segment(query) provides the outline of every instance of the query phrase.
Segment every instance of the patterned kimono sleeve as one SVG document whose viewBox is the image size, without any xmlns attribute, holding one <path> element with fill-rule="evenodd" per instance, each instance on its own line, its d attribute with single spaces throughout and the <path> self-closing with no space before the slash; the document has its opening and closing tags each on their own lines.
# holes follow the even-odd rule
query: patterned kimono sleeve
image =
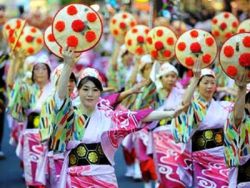
<svg viewBox="0 0 250 188">
<path fill-rule="evenodd" d="M 244 119 L 237 129 L 234 120 L 233 112 L 232 111 L 229 115 L 224 127 L 224 141 L 225 147 L 224 151 L 225 157 L 226 162 L 229 167 L 236 166 L 240 165 L 240 157 L 250 155 L 250 143 L 249 145 L 250 139 L 249 133 L 250 129 L 250 120 L 249 116 L 245 115 Z"/>
<path fill-rule="evenodd" d="M 45 101 L 45 102 L 42 106 L 42 107 L 40 115 L 39 131 L 40 133 L 42 143 L 43 142 L 49 139 L 50 136 L 52 131 L 52 123 L 55 113 L 55 101 L 52 96 L 49 99 Z"/>
<path fill-rule="evenodd" d="M 29 108 L 30 99 L 32 90 L 32 88 L 28 86 L 28 84 L 20 82 L 16 82 L 10 94 L 9 99 L 8 110 L 12 117 L 18 121 L 22 122 L 26 120 L 26 115 L 25 110 Z"/>
<path fill-rule="evenodd" d="M 51 121 L 52 126 L 51 141 L 50 145 L 51 149 L 62 152 L 66 150 L 66 144 L 69 139 L 71 139 L 73 129 L 74 121 L 74 110 L 73 108 L 71 99 L 69 97 L 63 100 L 59 99 L 59 98 L 56 93 L 54 98 L 55 104 L 55 109 L 54 107 L 55 113 Z"/>
<path fill-rule="evenodd" d="M 150 109 L 145 109 L 143 110 L 139 110 L 134 112 L 130 111 L 114 111 L 114 112 L 111 117 L 113 126 L 110 130 L 103 133 L 101 139 L 102 146 L 106 155 L 111 163 L 112 165 L 114 161 L 114 154 L 115 152 L 118 148 L 122 140 L 130 133 L 138 130 L 142 128 L 140 123 L 143 119 L 144 118 L 152 112 L 152 110 Z"/>
<path fill-rule="evenodd" d="M 198 126 L 203 119 L 205 117 L 207 108 L 205 102 L 197 98 L 198 99 L 193 99 L 187 111 L 188 112 L 183 112 L 178 116 L 176 118 L 172 119 L 171 128 L 172 133 L 176 142 L 178 142 L 187 143 L 196 129 L 198 128 Z"/>
<path fill-rule="evenodd" d="M 118 104 L 118 102 L 119 104 L 118 99 L 120 95 L 119 93 L 116 93 L 103 97 L 104 99 L 109 101 L 111 107 L 115 108 Z"/>
</svg>

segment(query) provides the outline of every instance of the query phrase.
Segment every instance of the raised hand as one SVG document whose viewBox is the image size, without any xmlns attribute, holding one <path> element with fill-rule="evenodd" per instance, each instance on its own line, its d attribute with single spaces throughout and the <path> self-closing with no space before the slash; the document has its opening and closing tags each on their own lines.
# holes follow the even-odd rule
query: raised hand
<svg viewBox="0 0 250 188">
<path fill-rule="evenodd" d="M 133 94 L 137 94 L 142 92 L 141 89 L 149 83 L 145 80 L 146 81 L 143 81 L 134 85 L 132 88 L 132 92 Z"/>
<path fill-rule="evenodd" d="M 188 104 L 186 105 L 181 105 L 179 106 L 175 109 L 173 117 L 177 117 L 179 115 L 184 111 L 186 111 L 189 105 Z"/>
<path fill-rule="evenodd" d="M 64 63 L 70 66 L 70 67 L 74 66 L 74 65 L 76 62 L 76 58 L 74 52 L 72 48 L 67 47 L 66 49 L 63 49 L 62 54 L 64 61 Z"/>
<path fill-rule="evenodd" d="M 192 72 L 193 70 L 194 77 L 199 78 L 200 78 L 201 74 L 201 63 L 198 58 L 197 58 L 196 62 L 193 67 Z"/>
<path fill-rule="evenodd" d="M 246 88 L 247 82 L 248 75 L 247 77 L 248 72 L 246 69 L 242 74 L 238 75 L 236 79 L 235 80 L 235 84 L 240 88 Z"/>
</svg>

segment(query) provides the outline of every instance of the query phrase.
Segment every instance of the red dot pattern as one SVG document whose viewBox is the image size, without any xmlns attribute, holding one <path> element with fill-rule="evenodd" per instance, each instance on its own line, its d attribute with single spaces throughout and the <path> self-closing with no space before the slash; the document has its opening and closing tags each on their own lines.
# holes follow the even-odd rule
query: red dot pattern
<svg viewBox="0 0 250 188">
<path fill-rule="evenodd" d="M 132 44 L 132 40 L 130 38 L 127 42 L 128 46 L 131 46 Z"/>
<path fill-rule="evenodd" d="M 55 27 L 58 32 L 62 32 L 65 28 L 65 24 L 64 21 L 57 21 Z"/>
<path fill-rule="evenodd" d="M 38 44 L 42 44 L 43 40 L 41 38 L 37 38 L 36 41 Z"/>
<path fill-rule="evenodd" d="M 87 20 L 90 22 L 95 22 L 97 19 L 97 15 L 95 13 L 91 12 L 89 13 L 87 13 Z"/>
<path fill-rule="evenodd" d="M 71 25 L 71 28 L 74 30 L 72 31 L 78 32 L 82 32 L 84 30 L 85 26 L 84 22 L 79 19 L 75 20 L 74 20 Z"/>
<path fill-rule="evenodd" d="M 202 56 L 202 60 L 205 64 L 209 64 L 211 62 L 212 58 L 210 54 L 206 54 Z"/>
<path fill-rule="evenodd" d="M 205 41 L 208 46 L 212 46 L 214 43 L 214 39 L 211 37 L 209 37 L 205 39 Z"/>
<path fill-rule="evenodd" d="M 194 61 L 192 57 L 189 57 L 185 58 L 185 64 L 188 66 L 193 66 L 194 65 Z"/>
<path fill-rule="evenodd" d="M 72 35 L 70 35 L 67 39 L 67 46 L 72 47 L 76 47 L 78 44 L 78 38 L 76 36 Z"/>
<path fill-rule="evenodd" d="M 125 29 L 126 28 L 126 24 L 123 22 L 122 21 L 119 25 L 121 29 Z"/>
<path fill-rule="evenodd" d="M 137 33 L 138 31 L 138 29 L 134 28 L 132 29 L 132 33 Z"/>
<path fill-rule="evenodd" d="M 212 21 L 213 24 L 217 24 L 218 20 L 215 18 L 213 18 Z"/>
<path fill-rule="evenodd" d="M 229 13 L 225 13 L 224 16 L 224 18 L 229 18 L 230 14 L 229 16 Z"/>
<path fill-rule="evenodd" d="M 33 47 L 29 47 L 27 50 L 28 54 L 33 54 L 35 50 L 34 49 Z"/>
<path fill-rule="evenodd" d="M 144 54 L 144 51 L 142 47 L 138 47 L 136 50 L 136 52 L 139 56 L 140 55 Z"/>
<path fill-rule="evenodd" d="M 75 6 L 73 5 L 69 6 L 67 9 L 67 13 L 72 16 L 73 15 L 77 14 L 78 11 L 77 10 Z"/>
<path fill-rule="evenodd" d="M 197 38 L 199 34 L 198 31 L 194 30 L 193 29 L 190 33 L 190 36 L 193 38 Z"/>
<path fill-rule="evenodd" d="M 223 21 L 220 25 L 220 29 L 223 30 L 225 30 L 227 28 L 227 24 L 224 22 Z"/>
<path fill-rule="evenodd" d="M 128 17 L 127 14 L 123 14 L 122 17 L 122 18 L 126 19 Z"/>
<path fill-rule="evenodd" d="M 152 38 L 151 37 L 147 37 L 147 39 L 146 39 L 149 44 L 152 44 Z"/>
<path fill-rule="evenodd" d="M 226 72 L 228 75 L 233 77 L 237 75 L 238 71 L 238 69 L 234 66 L 231 65 L 227 67 Z"/>
<path fill-rule="evenodd" d="M 165 50 L 163 54 L 164 54 L 164 57 L 168 57 L 167 58 L 171 56 L 171 51 L 167 50 Z"/>
<path fill-rule="evenodd" d="M 31 27 L 31 32 L 34 33 L 38 30 L 37 29 L 33 27 L 32 29 Z"/>
<path fill-rule="evenodd" d="M 250 36 L 245 36 L 247 37 L 244 37 L 243 41 L 242 41 L 244 46 L 248 48 L 250 48 Z"/>
<path fill-rule="evenodd" d="M 238 22 L 234 21 L 232 24 L 232 27 L 237 28 L 238 26 Z"/>
<path fill-rule="evenodd" d="M 137 42 L 142 43 L 144 42 L 144 40 L 143 36 L 137 36 Z"/>
<path fill-rule="evenodd" d="M 215 37 L 219 37 L 220 36 L 220 32 L 216 30 L 214 32 L 213 30 L 213 34 Z"/>
<path fill-rule="evenodd" d="M 167 40 L 167 44 L 171 46 L 174 44 L 174 38 L 172 37 L 168 37 Z"/>
<path fill-rule="evenodd" d="M 159 29 L 160 30 L 157 30 L 156 34 L 159 38 L 160 37 L 163 35 L 163 30 Z"/>
<path fill-rule="evenodd" d="M 29 36 L 26 36 L 25 40 L 27 40 L 25 41 L 29 43 L 33 42 L 33 38 L 34 39 L 31 35 L 27 35 Z"/>
<path fill-rule="evenodd" d="M 96 35 L 94 31 L 87 31 L 86 34 L 86 39 L 88 42 L 92 42 L 96 39 Z"/>
<path fill-rule="evenodd" d="M 120 32 L 116 29 L 114 29 L 113 32 L 114 35 L 118 35 L 119 33 Z"/>
<path fill-rule="evenodd" d="M 152 50 L 151 52 L 151 56 L 154 58 L 157 58 L 158 56 L 158 52 L 156 50 Z"/>
<path fill-rule="evenodd" d="M 156 41 L 155 44 L 155 48 L 156 50 L 160 50 L 164 48 L 164 46 L 162 42 L 160 41 Z"/>
<path fill-rule="evenodd" d="M 234 55 L 234 51 L 233 47 L 228 45 L 229 46 L 225 46 L 223 51 L 225 56 L 229 58 L 233 56 Z"/>
<path fill-rule="evenodd" d="M 197 53 L 201 52 L 201 46 L 199 42 L 194 42 L 190 45 L 190 49 L 192 53 Z"/>
<path fill-rule="evenodd" d="M 116 23 L 116 19 L 112 19 L 112 23 L 115 24 Z"/>
<path fill-rule="evenodd" d="M 178 45 L 178 49 L 181 51 L 184 51 L 186 48 L 186 44 L 184 42 L 180 42 Z"/>
<path fill-rule="evenodd" d="M 52 33 L 47 36 L 49 37 L 47 37 L 50 42 L 54 42 L 55 40 L 54 35 Z"/>
</svg>

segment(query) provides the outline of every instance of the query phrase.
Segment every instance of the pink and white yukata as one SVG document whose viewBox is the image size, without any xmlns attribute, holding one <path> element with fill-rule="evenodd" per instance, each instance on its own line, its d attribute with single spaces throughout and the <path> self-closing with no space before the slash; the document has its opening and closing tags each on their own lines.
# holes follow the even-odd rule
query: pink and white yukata
<svg viewBox="0 0 250 188">
<path fill-rule="evenodd" d="M 161 187 L 165 187 L 178 188 L 184 187 L 184 185 L 181 181 L 177 172 L 179 162 L 180 158 L 179 156 L 181 152 L 181 143 L 176 143 L 171 132 L 171 119 L 165 119 L 157 122 L 157 126 L 152 132 L 152 149 L 148 149 L 153 151 L 155 166 L 156 166 Z M 159 110 L 167 110 L 174 109 L 180 105 L 182 101 L 183 93 L 183 89 L 178 88 L 174 87 L 171 91 L 167 97 L 161 95 L 161 90 L 159 91 L 160 101 L 160 106 Z"/>
<path fill-rule="evenodd" d="M 58 126 L 53 135 L 55 136 L 56 146 L 66 150 L 64 163 L 61 172 L 59 186 L 60 188 L 67 187 L 75 187 L 79 188 L 94 187 L 110 188 L 118 187 L 114 169 L 114 155 L 124 137 L 130 133 L 141 128 L 140 121 L 149 114 L 152 110 L 148 109 L 135 112 L 129 111 L 114 111 L 112 105 L 117 99 L 119 95 L 110 100 L 100 98 L 100 99 L 91 117 L 87 117 L 86 115 L 82 114 L 78 106 L 73 107 L 70 99 L 60 100 L 56 94 L 55 98 L 56 102 L 56 117 L 53 123 Z M 101 164 L 74 165 L 70 166 L 68 165 L 81 161 L 71 156 L 71 152 L 82 144 L 85 146 L 88 145 L 95 144 L 100 143 L 103 152 L 109 163 Z M 95 160 L 95 157 L 91 153 L 88 149 L 88 160 Z M 78 152 L 79 156 L 84 153 Z"/>
<path fill-rule="evenodd" d="M 219 102 L 212 99 L 210 104 L 198 95 L 193 100 L 187 112 L 183 113 L 172 121 L 172 130 L 175 141 L 185 143 L 185 146 L 182 151 L 182 158 L 184 158 L 183 163 L 180 163 L 177 171 L 181 180 L 186 187 L 228 187 L 229 179 L 229 170 L 226 165 L 224 158 L 223 133 L 223 129 L 229 112 L 232 107 L 231 103 L 223 101 Z"/>
<path fill-rule="evenodd" d="M 9 111 L 12 117 L 18 121 L 25 122 L 25 126 L 20 134 L 18 144 L 16 150 L 17 155 L 23 162 L 24 170 L 24 174 L 26 185 L 31 186 L 37 186 L 44 185 L 39 182 L 36 179 L 37 168 L 43 160 L 43 153 L 45 149 L 44 145 L 41 142 L 41 138 L 39 132 L 38 126 L 39 122 L 39 115 L 42 105 L 47 98 L 50 94 L 51 88 L 51 83 L 46 84 L 44 88 L 40 90 L 38 85 L 34 84 L 30 85 L 26 83 L 19 83 L 15 84 L 10 97 L 9 107 Z M 29 118 L 32 113 L 38 114 L 31 120 Z"/>
</svg>

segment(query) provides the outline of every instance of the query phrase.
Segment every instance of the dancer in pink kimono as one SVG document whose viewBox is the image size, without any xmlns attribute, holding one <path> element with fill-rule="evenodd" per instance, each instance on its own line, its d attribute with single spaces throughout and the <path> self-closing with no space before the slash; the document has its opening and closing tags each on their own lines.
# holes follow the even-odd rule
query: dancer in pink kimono
<svg viewBox="0 0 250 188">
<path fill-rule="evenodd" d="M 224 158 L 224 146 L 223 137 L 224 139 L 223 129 L 230 109 L 232 105 L 231 103 L 222 101 L 218 102 L 213 99 L 213 95 L 216 89 L 216 80 L 214 72 L 210 69 L 199 69 L 199 64 L 198 62 L 194 69 L 194 76 L 189 87 L 184 95 L 183 104 L 190 104 L 185 114 L 183 113 L 172 121 L 172 128 L 174 137 L 177 142 L 185 143 L 185 148 L 183 148 L 183 152 L 181 157 L 185 159 L 181 165 L 179 166 L 177 171 L 182 181 L 186 187 L 227 187 L 228 185 L 229 178 L 228 174 L 229 170 L 226 165 Z M 193 94 L 197 87 L 197 93 Z"/>
<path fill-rule="evenodd" d="M 79 80 L 77 87 L 81 103 L 73 107 L 70 99 L 65 91 L 65 85 L 68 81 L 73 65 L 74 67 L 73 54 L 69 49 L 64 52 L 64 59 L 65 63 L 62 74 L 59 79 L 58 86 L 55 97 L 56 105 L 54 122 L 57 126 L 54 135 L 57 140 L 54 144 L 59 147 L 62 151 L 66 151 L 65 158 L 60 178 L 60 187 L 75 187 L 79 188 L 94 187 L 118 187 L 113 165 L 114 165 L 114 155 L 124 137 L 128 134 L 141 128 L 140 124 L 141 120 L 145 122 L 174 116 L 182 110 L 182 106 L 175 111 L 153 111 L 150 109 L 141 110 L 136 112 L 130 111 L 114 111 L 112 106 L 117 100 L 118 95 L 111 100 L 100 98 L 102 90 L 102 86 L 100 77 L 98 73 L 95 69 L 88 68 L 84 70 Z"/>
<path fill-rule="evenodd" d="M 238 86 L 238 91 L 236 101 L 234 106 L 234 110 L 230 113 L 226 122 L 224 132 L 225 130 L 225 157 L 227 164 L 230 168 L 230 176 L 229 187 L 247 188 L 250 187 L 250 176 L 249 172 L 250 164 L 250 109 L 250 91 L 247 92 L 246 87 L 246 82 L 242 81 L 243 82 L 235 82 Z"/>
<path fill-rule="evenodd" d="M 25 127 L 19 136 L 19 140 L 16 152 L 19 158 L 23 161 L 25 182 L 28 187 L 39 187 L 44 185 L 36 181 L 36 171 L 37 167 L 42 161 L 42 155 L 44 150 L 44 146 L 40 142 L 40 138 L 38 126 L 39 122 L 39 116 L 42 104 L 47 98 L 50 94 L 51 88 L 50 79 L 50 64 L 47 56 L 42 56 L 36 60 L 33 66 L 32 73 L 32 79 L 33 83 L 30 84 L 21 80 L 17 81 L 14 85 L 9 98 L 9 103 L 8 107 L 11 115 L 14 119 L 21 122 L 25 122 Z M 15 76 L 12 71 L 13 71 L 14 67 L 10 67 L 8 74 L 8 76 L 12 76 L 9 81 L 9 84 L 14 82 Z M 15 66 L 12 63 L 11 66 Z"/>
<path fill-rule="evenodd" d="M 163 187 L 179 188 L 184 187 L 184 185 L 179 178 L 177 172 L 179 161 L 178 161 L 181 150 L 181 144 L 175 143 L 173 136 L 171 133 L 171 119 L 165 119 L 158 122 L 156 126 L 151 133 L 152 135 L 152 150 L 154 157 L 155 165 L 157 170 L 160 184 L 160 187 L 165 188 Z M 157 91 L 159 95 L 159 110 L 167 110 L 174 109 L 180 105 L 182 100 L 183 94 L 183 89 L 177 86 L 178 72 L 176 68 L 172 65 L 167 62 L 160 66 L 158 74 L 156 75 L 157 81 L 156 80 Z"/>
</svg>

